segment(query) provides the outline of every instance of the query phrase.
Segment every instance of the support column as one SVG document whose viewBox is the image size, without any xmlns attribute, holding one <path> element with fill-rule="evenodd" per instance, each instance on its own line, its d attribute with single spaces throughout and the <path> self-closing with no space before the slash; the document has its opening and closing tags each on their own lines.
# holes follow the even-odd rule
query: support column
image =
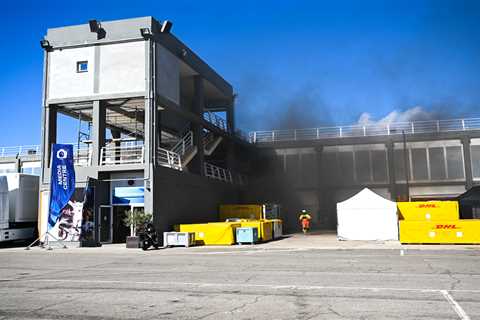
<svg viewBox="0 0 480 320">
<path fill-rule="evenodd" d="M 461 140 L 463 147 L 464 168 L 465 170 L 465 186 L 467 190 L 473 187 L 473 176 L 472 165 L 471 156 L 470 139 L 467 135 L 461 139 Z"/>
<path fill-rule="evenodd" d="M 43 116 L 44 122 L 42 128 L 42 148 L 43 166 L 42 164 L 43 172 L 43 176 L 42 181 L 46 182 L 45 176 L 49 178 L 49 169 L 51 161 L 51 154 L 52 144 L 55 144 L 57 141 L 57 111 L 55 105 L 49 105 L 44 107 L 43 112 Z"/>
<path fill-rule="evenodd" d="M 317 146 L 315 148 L 316 178 L 316 190 L 318 207 L 318 211 L 316 219 L 318 225 L 320 229 L 322 225 L 324 225 L 327 219 L 326 218 L 325 210 L 326 206 L 324 198 L 325 189 L 326 189 L 325 182 L 323 179 L 322 165 L 323 157 L 323 146 Z"/>
<path fill-rule="evenodd" d="M 232 102 L 231 104 L 228 108 L 226 114 L 227 112 L 227 124 L 229 133 L 233 135 L 235 134 L 235 129 L 236 131 L 235 124 L 235 113 L 234 115 L 235 110 L 234 105 L 234 101 L 232 97 Z"/>
<path fill-rule="evenodd" d="M 395 163 L 394 148 L 394 144 L 392 140 L 389 141 L 389 142 L 385 144 L 387 151 L 387 165 L 388 171 L 389 187 L 392 201 L 396 201 L 397 199 L 396 177 L 395 174 Z"/>
<path fill-rule="evenodd" d="M 199 123 L 192 122 L 193 142 L 197 149 L 197 153 L 193 160 L 191 161 L 190 166 L 190 171 L 203 176 L 204 174 L 204 139 L 203 126 Z M 204 82 L 202 76 L 193 76 L 194 95 L 194 99 L 192 105 L 192 112 L 203 118 L 204 109 L 205 105 Z"/>
<path fill-rule="evenodd" d="M 120 151 L 119 149 L 121 145 L 121 141 L 118 140 L 121 138 L 121 132 L 118 130 L 111 130 L 111 134 L 113 139 L 114 139 L 114 143 L 116 151 L 115 152 L 115 163 L 119 162 L 120 160 L 120 155 L 121 157 Z"/>
<path fill-rule="evenodd" d="M 99 166 L 101 162 L 101 148 L 105 146 L 105 140 L 106 118 L 106 109 L 99 100 L 95 100 L 97 101 L 93 101 L 92 120 L 92 166 Z"/>
</svg>

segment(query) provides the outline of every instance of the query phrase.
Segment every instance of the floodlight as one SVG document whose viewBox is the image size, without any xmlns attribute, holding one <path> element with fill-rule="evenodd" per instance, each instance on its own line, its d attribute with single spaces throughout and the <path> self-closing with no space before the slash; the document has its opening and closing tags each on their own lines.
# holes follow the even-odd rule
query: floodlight
<svg viewBox="0 0 480 320">
<path fill-rule="evenodd" d="M 42 39 L 40 42 L 41 47 L 44 49 L 50 49 L 51 47 L 49 41 L 45 39 Z"/>
<path fill-rule="evenodd" d="M 93 32 L 97 33 L 99 31 L 100 27 L 100 23 L 96 20 L 89 20 L 88 24 L 89 22 L 90 31 Z"/>
<path fill-rule="evenodd" d="M 160 31 L 163 33 L 170 33 L 173 23 L 168 20 L 166 20 L 162 23 Z"/>
<path fill-rule="evenodd" d="M 143 38 L 147 39 L 151 37 L 152 35 L 152 33 L 150 29 L 148 28 L 142 28 L 141 27 L 140 32 Z"/>
</svg>

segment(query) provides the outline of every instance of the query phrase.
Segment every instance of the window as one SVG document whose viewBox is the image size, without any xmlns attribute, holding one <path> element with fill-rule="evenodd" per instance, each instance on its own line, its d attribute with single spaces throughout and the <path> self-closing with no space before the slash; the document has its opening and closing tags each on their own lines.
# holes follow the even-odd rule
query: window
<svg viewBox="0 0 480 320">
<path fill-rule="evenodd" d="M 443 180 L 446 178 L 445 165 L 445 161 L 444 148 L 442 147 L 434 147 L 428 149 L 430 165 L 430 171 L 431 179 L 434 180 Z"/>
<path fill-rule="evenodd" d="M 78 61 L 77 64 L 77 73 L 88 72 L 88 61 Z"/>
</svg>

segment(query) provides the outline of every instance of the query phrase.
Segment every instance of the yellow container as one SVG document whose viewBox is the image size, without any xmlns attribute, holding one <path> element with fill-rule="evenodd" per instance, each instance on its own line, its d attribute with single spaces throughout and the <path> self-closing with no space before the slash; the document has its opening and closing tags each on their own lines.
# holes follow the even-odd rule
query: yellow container
<svg viewBox="0 0 480 320">
<path fill-rule="evenodd" d="M 273 224 L 271 220 L 246 220 L 240 222 L 242 228 L 243 227 L 254 227 L 258 229 L 259 236 L 259 240 L 262 241 L 267 241 L 272 240 L 273 234 Z"/>
<path fill-rule="evenodd" d="M 235 243 L 235 228 L 240 227 L 240 223 L 222 222 L 218 222 L 214 223 L 194 224 L 181 224 L 179 228 L 180 232 L 195 232 L 195 243 L 198 245 L 231 245 Z"/>
<path fill-rule="evenodd" d="M 259 220 L 264 218 L 264 205 L 255 205 L 251 204 L 249 205 L 220 205 L 219 212 L 219 217 L 221 221 L 226 221 L 224 220 L 235 218 L 244 219 Z"/>
<path fill-rule="evenodd" d="M 457 201 L 424 201 L 422 202 L 398 202 L 397 205 L 400 213 L 399 218 L 400 220 L 415 221 L 441 221 L 450 220 L 450 221 L 459 219 L 459 207 Z"/>
<path fill-rule="evenodd" d="M 464 220 L 425 221 L 415 221 L 401 220 L 399 225 L 400 229 L 400 243 L 430 243 L 453 244 L 480 244 L 480 219 L 466 219 Z"/>
</svg>

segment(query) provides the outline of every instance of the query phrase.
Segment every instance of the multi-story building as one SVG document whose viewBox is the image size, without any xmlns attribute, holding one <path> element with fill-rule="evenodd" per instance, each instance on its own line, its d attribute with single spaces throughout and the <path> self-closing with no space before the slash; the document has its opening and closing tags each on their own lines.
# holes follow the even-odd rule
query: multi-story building
<svg viewBox="0 0 480 320">
<path fill-rule="evenodd" d="M 174 223 L 216 220 L 217 204 L 224 202 L 238 202 L 239 190 L 245 182 L 245 162 L 241 160 L 251 147 L 234 126 L 234 97 L 232 86 L 191 50 L 170 32 L 172 25 L 168 20 L 162 23 L 151 17 L 106 22 L 91 20 L 88 24 L 49 29 L 41 44 L 44 50 L 44 77 L 42 138 L 41 211 L 47 210 L 49 186 L 51 147 L 53 143 L 72 143 L 58 134 L 59 122 L 66 117 L 77 121 L 78 137 L 75 142 L 75 168 L 78 188 L 83 188 L 88 178 L 96 178 L 95 203 L 99 216 L 101 241 L 122 241 L 127 230 L 121 223 L 125 212 L 134 206 L 154 214 L 154 221 L 161 230 L 168 230 Z"/>
</svg>

